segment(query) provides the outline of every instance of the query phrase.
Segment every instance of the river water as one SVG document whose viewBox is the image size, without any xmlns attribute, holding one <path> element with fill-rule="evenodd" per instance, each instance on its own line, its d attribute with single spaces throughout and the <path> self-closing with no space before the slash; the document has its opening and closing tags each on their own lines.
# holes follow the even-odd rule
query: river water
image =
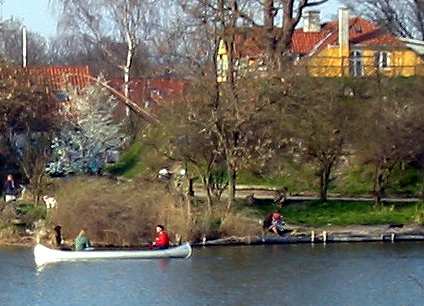
<svg viewBox="0 0 424 306">
<path fill-rule="evenodd" d="M 32 250 L 27 248 L 0 248 L 0 306 L 37 305 L 41 306 L 60 305 L 112 306 L 139 305 L 227 305 L 242 306 L 246 305 L 317 306 L 392 306 L 424 306 L 424 243 L 387 243 L 308 245 L 287 245 L 236 247 L 195 248 L 193 257 L 188 260 L 123 260 L 52 264 L 38 272 L 33 262 Z"/>
</svg>

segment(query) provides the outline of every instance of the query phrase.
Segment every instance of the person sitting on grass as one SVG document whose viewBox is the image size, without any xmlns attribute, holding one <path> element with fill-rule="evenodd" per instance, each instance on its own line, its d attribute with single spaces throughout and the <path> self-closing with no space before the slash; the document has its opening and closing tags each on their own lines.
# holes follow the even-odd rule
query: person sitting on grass
<svg viewBox="0 0 424 306">
<path fill-rule="evenodd" d="M 156 231 L 157 235 L 152 245 L 153 247 L 153 249 L 165 249 L 169 248 L 169 244 L 170 240 L 168 234 L 165 230 L 163 225 L 157 225 L 156 227 Z"/>
<path fill-rule="evenodd" d="M 267 215 L 263 223 L 263 228 L 268 230 L 269 231 L 278 235 L 280 235 L 287 231 L 286 230 L 284 226 L 285 224 L 282 218 L 282 217 L 281 213 L 277 210 L 275 210 L 275 211 Z"/>
<path fill-rule="evenodd" d="M 75 243 L 74 241 L 75 247 L 75 251 L 82 251 L 91 247 L 91 244 L 89 239 L 88 238 L 84 229 L 82 229 L 79 234 L 75 239 Z"/>
</svg>

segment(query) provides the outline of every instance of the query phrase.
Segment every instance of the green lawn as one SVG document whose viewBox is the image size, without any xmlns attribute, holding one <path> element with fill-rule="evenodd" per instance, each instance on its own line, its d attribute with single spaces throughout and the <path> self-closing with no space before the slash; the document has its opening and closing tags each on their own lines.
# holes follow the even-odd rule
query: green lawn
<svg viewBox="0 0 424 306">
<path fill-rule="evenodd" d="M 114 175 L 119 176 L 123 176 L 127 178 L 132 178 L 142 174 L 145 170 L 144 163 L 141 162 L 141 158 L 144 152 L 142 145 L 139 143 L 135 143 L 128 148 L 122 155 L 119 161 L 115 164 L 107 167 L 106 171 Z"/>
<path fill-rule="evenodd" d="M 332 201 L 326 202 L 311 201 L 305 202 L 291 203 L 280 209 L 287 223 L 293 224 L 317 226 L 328 225 L 365 225 L 388 224 L 408 224 L 417 223 L 424 224 L 424 203 L 409 203 L 387 204 L 380 208 L 373 207 L 373 203 L 363 202 L 344 202 Z M 263 202 L 257 205 L 257 212 L 262 215 L 272 211 L 273 208 L 270 202 Z"/>
</svg>

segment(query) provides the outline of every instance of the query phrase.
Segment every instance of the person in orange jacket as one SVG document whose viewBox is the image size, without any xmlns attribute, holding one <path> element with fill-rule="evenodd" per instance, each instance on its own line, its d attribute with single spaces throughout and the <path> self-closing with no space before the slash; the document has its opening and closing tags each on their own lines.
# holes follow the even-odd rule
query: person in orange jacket
<svg viewBox="0 0 424 306">
<path fill-rule="evenodd" d="M 163 225 L 157 225 L 156 227 L 156 231 L 157 235 L 154 242 L 153 243 L 153 248 L 156 249 L 165 249 L 169 248 L 169 238 L 168 234 L 165 230 Z"/>
</svg>

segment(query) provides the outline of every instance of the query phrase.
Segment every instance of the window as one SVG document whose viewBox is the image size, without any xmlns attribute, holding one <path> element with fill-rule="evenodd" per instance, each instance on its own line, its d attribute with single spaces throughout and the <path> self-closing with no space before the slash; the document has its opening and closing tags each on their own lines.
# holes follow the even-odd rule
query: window
<svg viewBox="0 0 424 306">
<path fill-rule="evenodd" d="M 362 76 L 364 75 L 362 59 L 362 52 L 358 50 L 353 50 L 350 54 L 350 72 L 351 76 L 356 77 Z"/>
<path fill-rule="evenodd" d="M 377 51 L 375 54 L 375 59 L 376 65 L 379 69 L 383 69 L 390 68 L 390 53 L 386 51 Z"/>
</svg>

